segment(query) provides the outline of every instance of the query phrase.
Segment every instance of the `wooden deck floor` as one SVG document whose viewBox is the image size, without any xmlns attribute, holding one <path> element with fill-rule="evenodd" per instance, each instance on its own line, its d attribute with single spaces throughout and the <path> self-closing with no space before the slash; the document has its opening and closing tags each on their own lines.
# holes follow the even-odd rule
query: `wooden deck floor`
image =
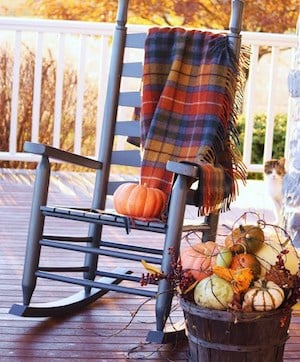
<svg viewBox="0 0 300 362">
<path fill-rule="evenodd" d="M 149 330 L 154 328 L 154 317 L 153 300 L 144 304 L 145 298 L 118 294 L 111 292 L 78 314 L 57 319 L 16 317 L 8 313 L 12 304 L 21 302 L 21 283 L 23 262 L 34 175 L 30 172 L 0 170 L 0 333 L 0 361 L 96 361 L 124 361 L 128 360 L 159 361 L 187 361 L 187 343 L 179 342 L 174 345 L 161 345 L 145 343 L 145 338 Z M 85 200 L 89 197 L 93 178 L 89 175 L 58 173 L 51 184 L 51 198 L 53 202 L 73 205 L 86 204 Z M 267 198 L 264 196 L 262 183 L 248 183 L 247 190 L 241 190 L 241 195 L 233 205 L 232 210 L 222 216 L 222 224 L 232 225 L 233 221 L 244 211 L 249 210 L 256 211 L 268 218 L 273 218 Z M 290 329 L 290 336 L 285 349 L 284 361 L 300 361 L 300 315 L 294 313 Z M 42 300 L 52 293 L 44 282 L 41 286 L 41 293 L 37 300 Z M 180 307 L 174 313 L 174 320 L 181 315 Z M 68 294 L 70 288 L 62 287 L 61 294 Z M 221 225 L 219 232 L 224 233 L 226 229 Z M 57 227 L 64 229 L 64 224 L 60 223 Z M 133 316 L 138 309 L 137 315 Z M 73 187 L 70 182 L 72 178 Z"/>
</svg>

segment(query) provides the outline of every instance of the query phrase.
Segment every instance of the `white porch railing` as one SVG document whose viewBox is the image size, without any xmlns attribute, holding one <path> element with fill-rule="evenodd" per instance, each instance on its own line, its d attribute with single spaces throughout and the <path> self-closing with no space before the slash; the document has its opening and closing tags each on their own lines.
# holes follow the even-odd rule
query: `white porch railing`
<svg viewBox="0 0 300 362">
<path fill-rule="evenodd" d="M 9 128 L 1 132 L 9 132 L 9 142 L 8 149 L 3 149 L 0 144 L 0 160 L 8 160 L 31 161 L 35 160 L 34 156 L 17 151 L 17 142 L 18 122 L 23 121 L 18 117 L 19 101 L 20 68 L 24 44 L 31 49 L 35 58 L 33 100 L 32 111 L 31 141 L 39 142 L 40 110 L 42 78 L 42 61 L 46 51 L 50 49 L 56 61 L 56 76 L 52 144 L 56 147 L 60 147 L 62 108 L 62 100 L 65 95 L 63 89 L 63 76 L 69 61 L 73 63 L 77 70 L 77 85 L 76 108 L 74 116 L 74 152 L 81 154 L 83 117 L 85 112 L 83 99 L 85 92 L 84 86 L 87 76 L 97 80 L 98 86 L 97 112 L 95 117 L 96 141 L 100 139 L 102 113 L 105 95 L 108 67 L 110 56 L 110 38 L 114 29 L 114 24 L 73 21 L 62 21 L 13 18 L 1 17 L 0 22 L 0 46 L 11 47 L 14 59 L 12 81 L 11 115 Z M 249 74 L 246 90 L 244 112 L 246 119 L 246 125 L 243 155 L 244 161 L 250 172 L 262 172 L 264 166 L 251 163 L 252 139 L 255 113 L 265 113 L 267 117 L 265 139 L 264 160 L 271 159 L 272 153 L 274 122 L 274 118 L 277 112 L 289 114 L 289 98 L 287 86 L 287 80 L 288 72 L 292 64 L 293 54 L 297 45 L 297 35 L 272 34 L 243 32 L 243 43 L 250 45 L 252 50 Z M 259 59 L 260 47 L 268 47 L 270 51 L 270 56 Z M 128 25 L 129 31 L 144 31 L 148 27 Z M 99 144 L 95 148 L 96 156 Z"/>
</svg>

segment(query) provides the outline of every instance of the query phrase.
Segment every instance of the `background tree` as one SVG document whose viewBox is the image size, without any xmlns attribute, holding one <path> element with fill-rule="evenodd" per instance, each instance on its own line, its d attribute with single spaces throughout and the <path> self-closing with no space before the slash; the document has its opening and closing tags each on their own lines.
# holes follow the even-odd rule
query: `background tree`
<svg viewBox="0 0 300 362">
<path fill-rule="evenodd" d="M 229 21 L 231 0 L 177 0 L 173 1 L 169 0 L 131 0 L 129 11 L 129 23 L 141 24 L 172 25 L 180 25 L 189 27 L 199 27 L 221 29 L 227 29 Z M 24 4 L 32 10 L 33 15 L 46 18 L 72 20 L 114 22 L 117 5 L 117 0 L 26 0 Z M 243 24 L 243 30 L 250 31 L 281 33 L 294 31 L 296 24 L 299 11 L 299 0 L 252 0 L 250 1 L 245 1 L 245 8 Z"/>
</svg>

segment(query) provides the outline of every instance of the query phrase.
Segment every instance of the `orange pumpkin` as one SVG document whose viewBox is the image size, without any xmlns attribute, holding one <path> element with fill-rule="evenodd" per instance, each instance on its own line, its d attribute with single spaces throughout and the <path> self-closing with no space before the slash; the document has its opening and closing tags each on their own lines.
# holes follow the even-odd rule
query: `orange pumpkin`
<svg viewBox="0 0 300 362">
<path fill-rule="evenodd" d="M 216 264 L 216 260 L 219 253 L 222 247 L 214 242 L 212 241 L 208 241 L 204 243 L 199 243 L 181 250 L 180 259 L 181 257 L 181 264 L 184 272 L 191 273 L 195 279 L 199 281 L 212 274 L 212 267 Z"/>
<path fill-rule="evenodd" d="M 252 254 L 248 253 L 245 253 L 241 254 L 237 254 L 233 256 L 230 268 L 236 270 L 245 268 L 249 268 L 252 272 L 255 278 L 259 278 L 257 277 L 259 276 L 261 271 L 261 267 L 260 263 L 256 257 Z"/>
<path fill-rule="evenodd" d="M 113 202 L 115 210 L 119 213 L 128 216 L 132 217 L 148 219 L 155 218 L 159 218 L 166 207 L 167 197 L 165 193 L 159 189 L 155 188 L 147 187 L 146 183 L 145 185 L 131 183 L 124 183 L 118 187 L 114 193 L 113 198 Z"/>
</svg>

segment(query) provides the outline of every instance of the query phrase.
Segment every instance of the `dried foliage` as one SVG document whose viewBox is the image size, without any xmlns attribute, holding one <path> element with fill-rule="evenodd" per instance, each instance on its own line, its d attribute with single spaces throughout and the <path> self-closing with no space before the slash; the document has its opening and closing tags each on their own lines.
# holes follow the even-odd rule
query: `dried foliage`
<svg viewBox="0 0 300 362">
<path fill-rule="evenodd" d="M 287 298 L 286 305 L 291 306 L 297 303 L 300 298 L 300 277 L 299 273 L 296 275 L 292 275 L 289 270 L 285 268 L 284 259 L 284 255 L 289 252 L 287 250 L 283 250 L 278 256 L 278 259 L 274 266 L 273 264 L 265 276 L 265 280 L 272 281 L 283 289 Z"/>
</svg>

